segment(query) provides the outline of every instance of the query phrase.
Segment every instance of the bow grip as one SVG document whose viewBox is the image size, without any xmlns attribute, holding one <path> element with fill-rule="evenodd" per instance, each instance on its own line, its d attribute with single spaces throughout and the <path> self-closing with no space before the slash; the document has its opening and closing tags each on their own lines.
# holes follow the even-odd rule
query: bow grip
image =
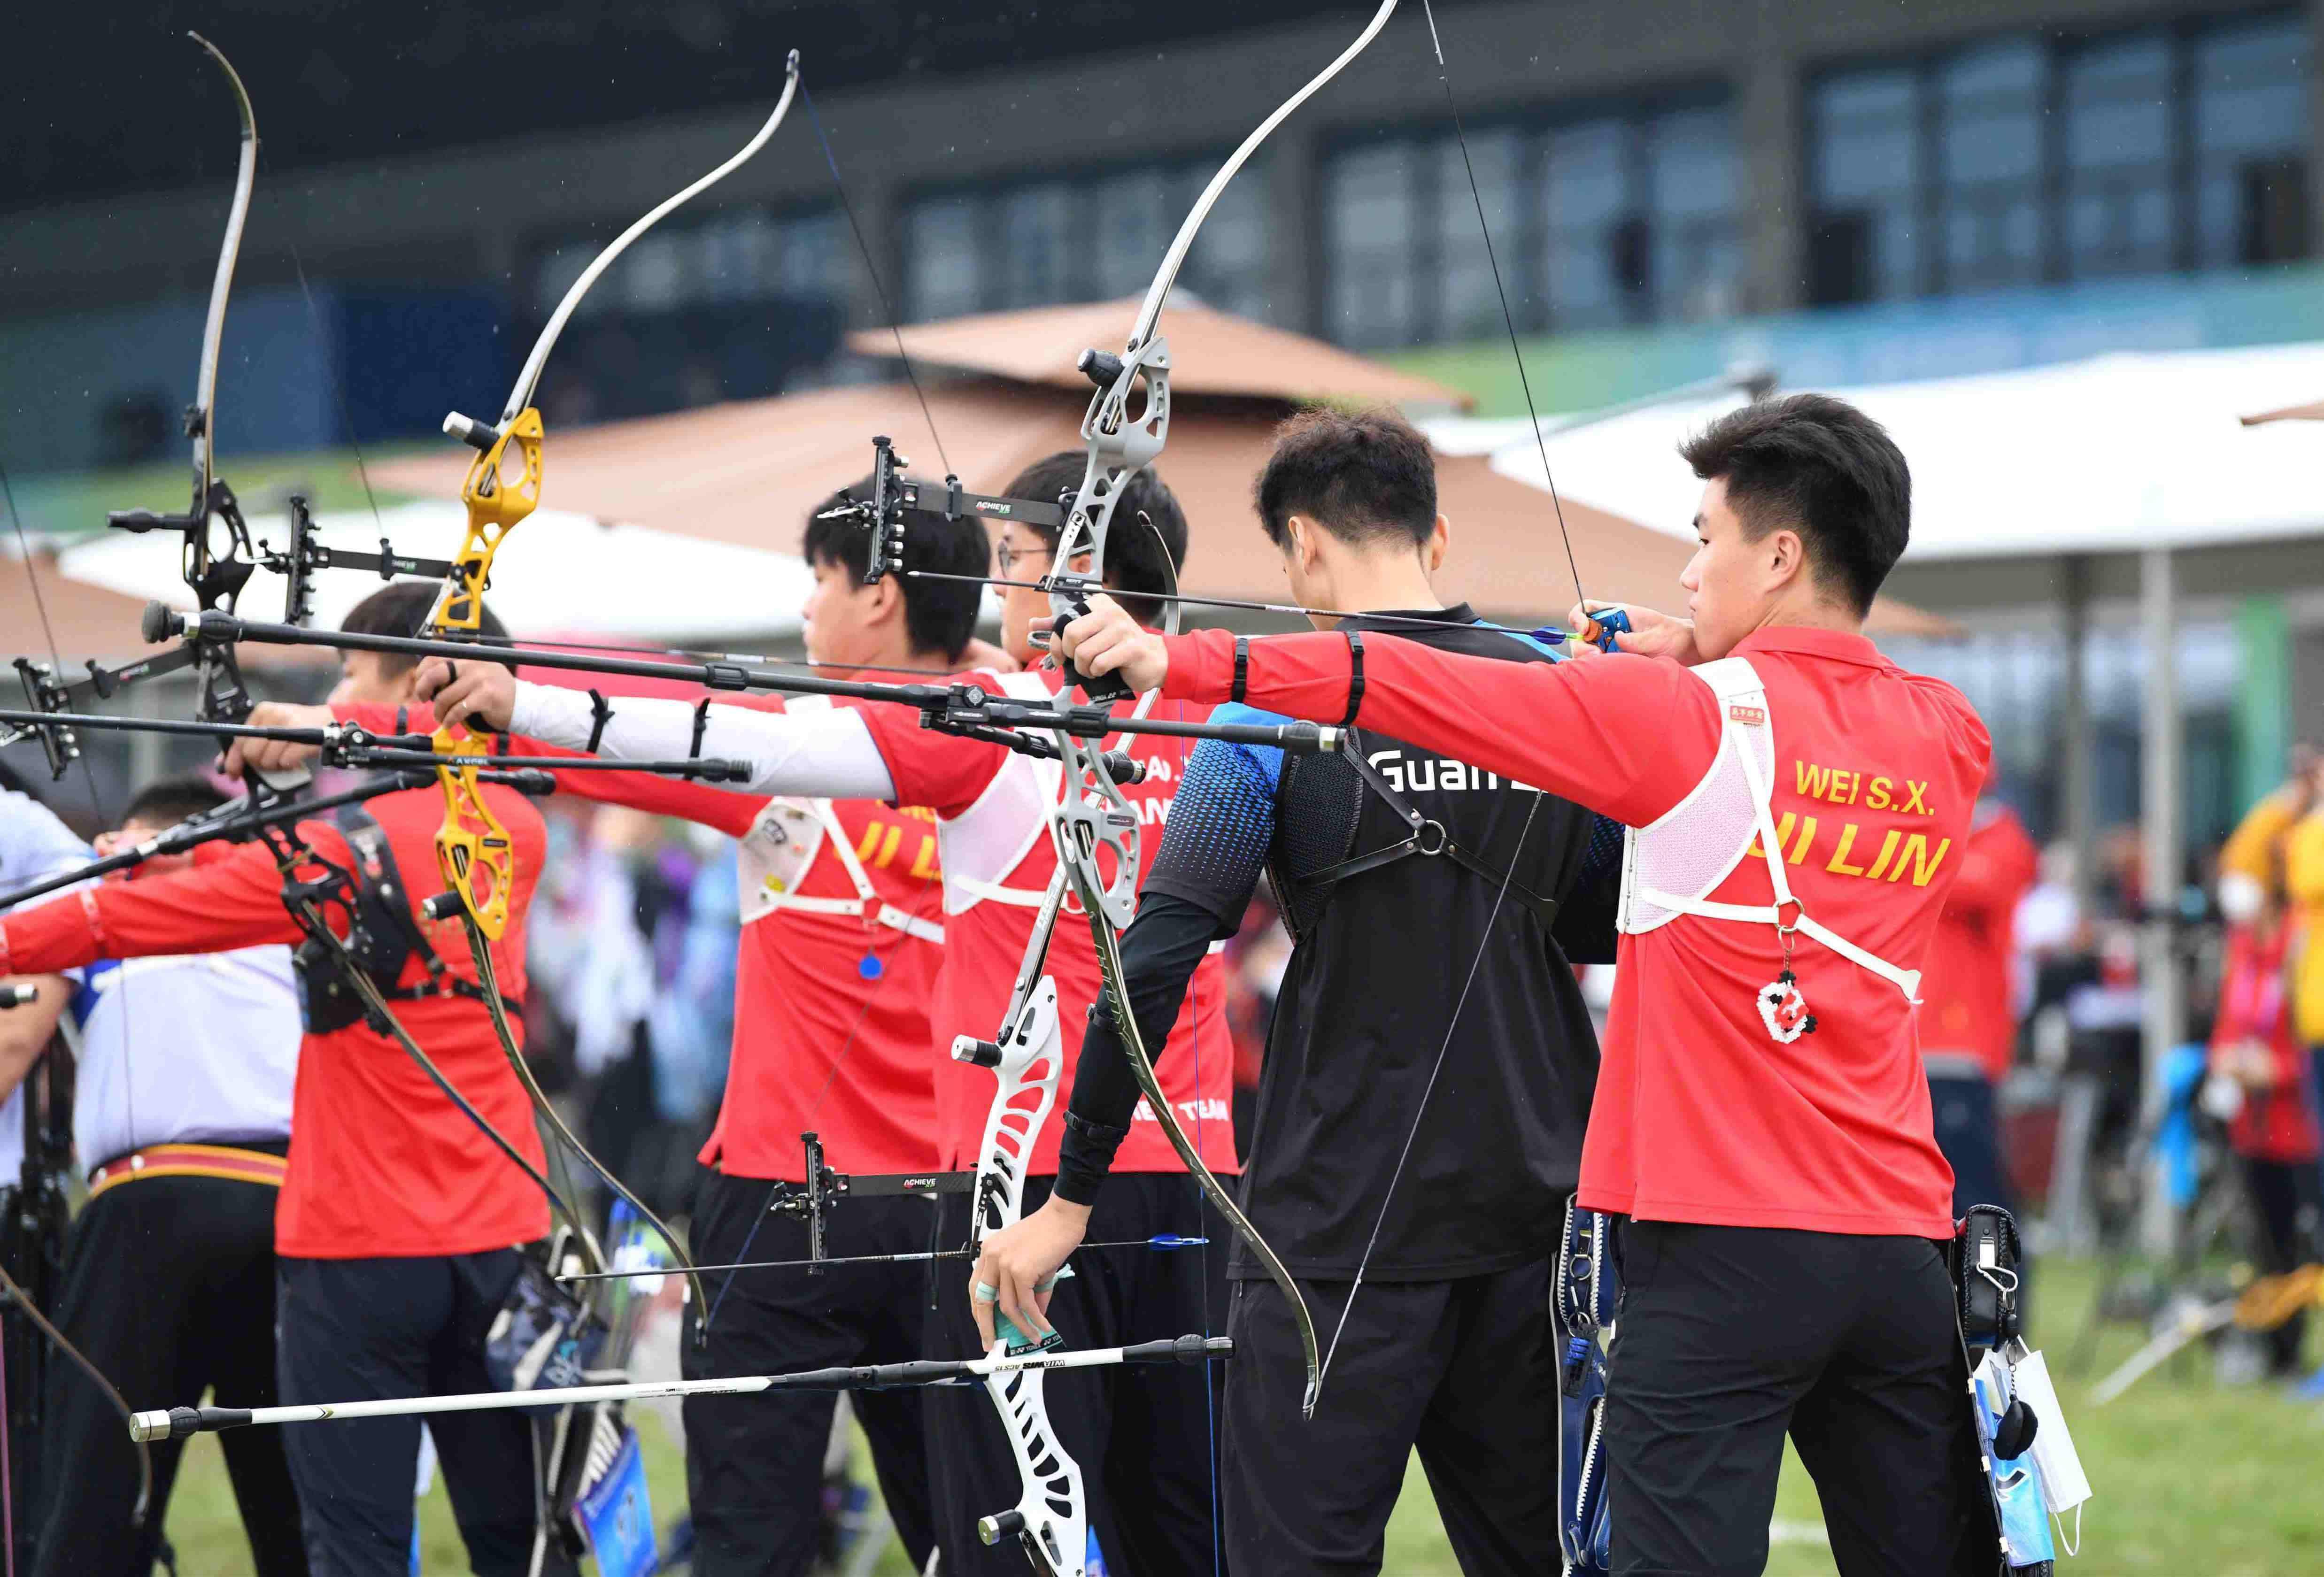
<svg viewBox="0 0 2324 1577">
<path fill-rule="evenodd" d="M 1069 659 L 1060 656 L 1058 660 L 1068 687 L 1078 687 L 1092 703 L 1110 704 L 1134 698 L 1135 694 L 1117 673 L 1093 677 L 1083 673 Z M 1065 628 L 1074 619 L 1087 615 L 1091 611 L 1085 600 L 1077 596 L 1072 601 L 1072 613 L 1057 614 L 1051 622 L 1052 637 L 1062 637 Z"/>
</svg>

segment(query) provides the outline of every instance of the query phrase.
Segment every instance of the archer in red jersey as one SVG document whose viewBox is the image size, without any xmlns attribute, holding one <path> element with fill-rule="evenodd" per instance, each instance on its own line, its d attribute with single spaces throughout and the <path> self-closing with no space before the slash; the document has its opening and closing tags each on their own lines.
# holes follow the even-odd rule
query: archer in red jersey
<svg viewBox="0 0 2324 1577">
<path fill-rule="evenodd" d="M 526 1245 L 547 1236 L 551 1218 L 543 1193 L 393 1040 L 361 1020 L 318 1029 L 327 963 L 300 959 L 309 1023 L 295 1078 L 291 1143 L 276 1217 L 279 1366 L 284 1403 L 319 1403 L 489 1389 L 484 1337 L 520 1275 Z M 547 1165 L 530 1105 L 478 997 L 477 974 L 460 922 L 431 920 L 419 906 L 440 889 L 434 844 L 445 802 L 433 788 L 390 793 L 366 802 L 367 817 L 300 822 L 296 832 L 318 857 L 354 872 L 386 870 L 409 916 L 410 946 L 393 979 L 374 978 L 392 1011 L 449 1082 L 537 1174 Z M 303 938 L 283 901 L 283 878 L 267 847 L 248 844 L 161 878 L 88 888 L 11 916 L 0 930 L 0 971 L 69 968 L 93 960 L 228 950 Z M 420 1421 L 383 1417 L 283 1433 L 311 1561 L 331 1572 L 401 1574 L 410 1560 Z M 532 1423 L 518 1413 L 442 1415 L 432 1430 L 470 1559 L 478 1573 L 525 1573 L 533 1549 L 537 1517 Z M 514 790 L 487 784 L 481 791 L 514 844 L 508 927 L 490 947 L 497 976 L 513 1008 L 525 992 L 525 920 L 546 844 L 540 814 Z M 439 588 L 417 581 L 383 588 L 349 613 L 348 632 L 408 636 L 424 624 Z M 409 701 L 415 667 L 408 659 L 350 652 L 335 700 L 393 707 Z M 552 1538 L 546 1572 L 576 1571 Z M 503 632 L 487 613 L 484 634 Z"/>
<path fill-rule="evenodd" d="M 933 1010 L 937 1144 L 945 1167 L 975 1166 L 994 1097 L 993 1075 L 945 1055 L 954 1035 L 991 1036 L 1000 1025 L 1055 862 L 1046 815 L 1059 793 L 1055 768 L 991 742 L 924 731 L 909 708 L 840 701 L 817 715 L 778 715 L 713 703 L 701 721 L 684 702 L 620 700 L 602 720 L 585 695 L 512 681 L 498 670 L 464 664 L 456 677 L 430 663 L 422 681 L 445 715 L 475 715 L 563 746 L 637 760 L 650 749 L 756 762 L 750 790 L 922 804 L 935 810 L 943 868 L 946 960 Z M 1137 1550 L 1171 1570 L 1202 1570 L 1211 1563 L 1213 1431 L 1205 1388 L 1179 1376 L 1108 1378 L 1051 1374 L 1046 1392 L 1059 1439 L 1083 1464 L 1093 1524 L 1103 1550 Z M 1087 1255 L 1058 1289 L 1050 1317 L 1074 1345 L 1110 1345 L 1176 1331 L 1215 1329 L 1224 1315 L 1224 1254 L 1198 1252 Z M 927 1404 L 937 1544 L 945 1572 L 1019 1573 L 1024 1557 L 1012 1546 L 984 1546 L 973 1534 L 976 1518 L 1016 1501 L 1022 1489 L 988 1400 L 966 1391 L 931 1395 Z M 1215 954 L 1204 959 L 1162 1061 L 1165 1095 L 1213 1172 L 1235 1172 L 1222 964 Z M 1165 1235 L 1224 1238 L 1156 1119 L 1141 1111 L 1114 1165 L 1115 1185 L 1091 1221 L 1092 1241 L 1139 1241 Z M 1130 597 L 1173 587 L 1187 528 L 1175 497 L 1148 472 L 1125 485 L 1105 580 Z M 1097 960 L 1079 917 L 1061 919 L 1045 968 L 1056 982 L 1065 1080 L 1070 1080 L 1088 1010 L 1100 996 Z M 1110 742 L 1147 763 L 1146 779 L 1122 790 L 1149 829 L 1167 818 L 1191 742 L 1122 736 Z M 1055 534 L 1012 519 L 1003 529 L 998 562 L 1003 578 L 1027 580 L 1047 570 Z M 1020 659 L 1038 655 L 1031 633 L 1050 619 L 1047 594 L 1011 587 L 1003 599 L 1003 644 Z M 1037 463 L 1009 484 L 1010 496 L 1039 500 L 1072 494 L 1085 462 L 1074 450 Z M 980 1343 L 959 1298 L 930 1298 L 926 1351 L 970 1351 Z M 1057 1162 L 1055 1122 L 1044 1124 L 1028 1168 L 1028 1208 L 1046 1198 Z M 989 689 L 1045 698 L 1060 687 L 1055 673 L 969 674 Z M 945 1199 L 940 1245 L 955 1248 L 969 1237 L 969 1201 Z M 1209 706 L 1165 703 L 1157 715 L 1201 719 Z M 1108 1497 L 1107 1483 L 1138 1483 L 1137 1496 Z M 1160 839 L 1141 839 L 1141 861 L 1151 861 Z"/>
<path fill-rule="evenodd" d="M 691 1256 L 703 1264 L 804 1261 L 811 1252 L 807 1222 L 770 1209 L 806 1177 L 801 1134 L 817 1133 L 830 1167 L 848 1176 L 939 1171 L 930 1008 L 943 965 L 943 897 L 934 814 L 877 800 L 741 794 L 650 773 L 554 770 L 556 758 L 581 753 L 517 733 L 508 749 L 541 757 L 561 792 L 695 822 L 737 838 L 742 907 L 733 1035 L 718 1121 L 702 1150 L 689 1229 Z M 686 1403 L 689 1510 L 703 1577 L 794 1577 L 807 1571 L 819 1543 L 825 1449 L 835 1398 L 806 1393 L 769 1397 L 691 1397 Z M 681 1347 L 687 1379 L 899 1361 L 923 1356 L 918 1278 L 885 1267 L 837 1268 L 818 1276 L 790 1267 L 710 1276 L 704 1342 Z M 809 658 L 833 668 L 955 669 L 972 656 L 1006 657 L 973 639 L 981 588 L 963 581 L 896 576 L 864 585 L 868 529 L 827 513 L 842 493 L 808 512 L 802 546 L 815 581 L 803 612 Z M 891 1520 L 916 1569 L 931 1549 L 921 1392 L 867 1392 L 854 1399 Z M 833 1212 L 826 1252 L 835 1259 L 927 1250 L 935 1213 L 925 1198 L 851 1198 Z M 909 538 L 910 567 L 963 577 L 988 574 L 991 546 L 980 521 L 929 520 Z M 337 719 L 384 732 L 400 725 L 393 708 L 340 706 L 329 708 L 262 706 L 254 720 L 295 727 Z M 825 706 L 818 698 L 722 695 L 722 704 L 808 716 Z M 269 764 L 290 764 L 310 752 L 303 746 L 253 747 Z"/>
<path fill-rule="evenodd" d="M 1701 545 L 1683 576 L 1692 622 L 1632 609 L 1621 656 L 1514 667 L 1369 632 L 1254 639 L 1244 662 L 1224 632 L 1163 641 L 1107 605 L 1067 627 L 1063 649 L 1080 668 L 1193 701 L 1238 700 L 1295 718 L 1358 724 L 1563 796 L 1627 825 L 1618 974 L 1582 1166 L 1580 1204 L 1619 1215 L 1623 1302 L 1611 1359 L 1607 1437 L 1617 1571 L 1720 1573 L 1760 1568 L 1785 1432 L 1816 1480 L 1840 1571 L 1918 1573 L 1993 1569 L 1993 1529 L 1962 1392 L 1966 1375 L 1945 1251 L 1952 1234 L 1950 1172 L 1935 1144 L 1914 1013 L 1920 976 L 1991 759 L 1987 732 L 1958 690 L 1895 668 L 1860 632 L 1866 612 L 1909 534 L 1910 473 L 1885 430 L 1842 401 L 1801 394 L 1730 412 L 1682 448 L 1705 485 L 1695 523 Z"/>
<path fill-rule="evenodd" d="M 1959 873 L 1945 903 L 1927 960 L 1920 1032 L 1938 1142 L 1955 1175 L 1953 1210 L 1958 1216 L 1980 1202 L 2015 1210 L 2015 1190 L 2005 1160 L 1996 1096 L 2014 1061 L 2017 1028 L 2014 972 L 2014 919 L 2017 905 L 2037 875 L 2038 853 L 2016 813 L 1997 799 L 1979 801 L 1959 853 Z"/>
</svg>

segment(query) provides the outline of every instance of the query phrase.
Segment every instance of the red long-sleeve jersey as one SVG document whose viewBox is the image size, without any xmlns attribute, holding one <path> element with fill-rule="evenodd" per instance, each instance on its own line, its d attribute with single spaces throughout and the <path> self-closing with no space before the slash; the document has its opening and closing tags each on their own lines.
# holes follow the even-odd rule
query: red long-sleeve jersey
<svg viewBox="0 0 2324 1577">
<path fill-rule="evenodd" d="M 745 890 L 728 1079 L 717 1121 L 698 1159 L 730 1175 L 804 1182 L 803 1131 L 817 1132 L 831 1167 L 844 1173 L 927 1172 L 938 1167 L 934 1096 L 936 1058 L 928 1014 L 942 964 L 942 888 L 933 815 L 868 801 L 831 801 L 838 826 L 881 908 L 925 923 L 909 931 L 877 918 L 786 908 L 759 908 Z M 540 756 L 561 792 L 697 823 L 748 843 L 772 800 L 675 778 L 633 771 L 555 770 L 555 761 L 580 754 L 520 735 L 509 737 L 511 752 Z M 803 898 L 849 899 L 860 896 L 834 839 L 827 836 L 788 890 Z M 385 706 L 336 707 L 337 717 L 382 733 L 398 728 L 398 711 Z M 781 696 L 720 694 L 719 705 L 785 711 Z"/>
<path fill-rule="evenodd" d="M 1976 1056 L 1990 1079 L 1997 1083 L 2007 1074 L 2014 1059 L 2016 1026 L 2012 980 L 2014 919 L 2016 905 L 2036 878 L 2039 853 L 2015 813 L 2002 806 L 1973 825 L 1963 844 L 1957 879 L 1946 900 L 1924 972 L 1921 1036 L 1925 1053 L 1967 1052 Z"/>
<path fill-rule="evenodd" d="M 1913 1008 L 1896 986 L 1801 936 L 1793 964 L 1819 1028 L 1781 1045 L 1760 1021 L 1757 997 L 1781 967 L 1775 927 L 1683 914 L 1657 928 L 1624 937 L 1581 1174 L 1582 1204 L 1645 1219 L 1885 1235 L 1950 1236 L 1951 1171 L 1936 1148 Z M 1843 938 L 1904 969 L 1920 967 L 1960 863 L 1959 851 L 1990 760 L 1989 736 L 1966 700 L 1950 685 L 1900 670 L 1859 634 L 1789 627 L 1759 630 L 1737 646 L 1765 683 L 1775 753 L 1772 811 L 1791 887 L 1809 914 Z M 1555 665 L 1508 665 L 1368 632 L 1358 724 L 1565 797 L 1637 828 L 1651 825 L 1687 798 L 1713 763 L 1724 724 L 1711 688 L 1674 662 L 1626 655 Z M 1251 641 L 1246 696 L 1253 706 L 1332 724 L 1349 716 L 1352 657 L 1345 636 L 1331 633 Z M 1233 695 L 1234 637 L 1205 631 L 1171 641 L 1165 696 L 1219 703 Z M 1774 897 L 1766 861 L 1756 846 L 1707 895 L 1713 902 L 1767 907 Z"/>
<path fill-rule="evenodd" d="M 292 1145 L 276 1218 L 276 1249 L 284 1255 L 319 1259 L 421 1257 L 484 1251 L 541 1237 L 549 1228 L 548 1206 L 539 1189 L 460 1112 L 396 1043 L 360 1024 L 303 1038 L 293 1098 Z M 0 972 L 50 973 L 103 959 L 219 951 L 302 939 L 281 900 L 281 879 L 267 849 L 254 844 L 170 876 L 83 889 L 0 921 Z M 537 1167 L 546 1164 L 530 1103 L 480 1001 L 448 994 L 392 1003 L 398 1018 L 461 1093 Z M 387 837 L 420 929 L 452 975 L 474 983 L 476 972 L 459 921 L 430 922 L 417 906 L 440 889 L 432 840 L 444 815 L 442 797 L 432 788 L 389 794 L 368 803 Z M 539 813 L 514 790 L 489 786 L 483 793 L 511 835 L 515 872 L 506 930 L 491 949 L 501 985 L 512 1002 L 524 993 L 524 923 L 546 842 Z M 345 837 L 329 821 L 300 822 L 298 834 L 322 857 L 346 867 L 355 858 Z M 426 967 L 415 954 L 397 985 L 424 984 Z"/>
</svg>

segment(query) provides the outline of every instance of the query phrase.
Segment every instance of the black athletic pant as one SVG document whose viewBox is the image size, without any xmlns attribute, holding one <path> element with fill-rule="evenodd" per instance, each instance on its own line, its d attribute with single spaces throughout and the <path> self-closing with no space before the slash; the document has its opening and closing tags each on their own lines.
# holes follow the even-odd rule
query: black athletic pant
<svg viewBox="0 0 2324 1577">
<path fill-rule="evenodd" d="M 1532 1577 L 1558 1572 L 1557 1381 L 1550 1314 L 1550 1263 L 1545 1259 L 1499 1273 L 1433 1282 L 1365 1282 L 1356 1295 L 1312 1422 L 1301 1416 L 1305 1361 L 1288 1301 L 1270 1279 L 1238 1281 L 1227 1329 L 1236 1343 L 1226 1398 L 1224 1499 L 1228 1554 L 1233 1571 L 1271 1577 L 1380 1572 L 1386 1527 L 1416 1447 L 1462 1572 Z M 1328 1346 L 1350 1296 L 1348 1281 L 1302 1285 L 1320 1340 Z"/>
<path fill-rule="evenodd" d="M 696 1543 L 692 1569 L 697 1577 L 798 1577 L 816 1558 L 822 1519 L 823 1463 L 837 1397 L 829 1392 L 689 1397 L 684 1404 L 689 1499 Z M 931 1280 L 924 1265 L 834 1266 L 814 1276 L 799 1266 L 704 1277 L 713 1314 L 706 1347 L 685 1341 L 682 1364 L 688 1379 L 902 1361 L 924 1357 L 922 1326 Z M 908 1390 L 853 1392 L 850 1402 L 866 1434 L 887 1510 L 916 1570 L 925 1564 L 931 1544 L 922 1395 Z M 810 1251 L 807 1222 L 768 1213 L 770 1182 L 705 1169 L 699 1175 L 692 1218 L 693 1255 L 702 1264 L 805 1259 Z M 831 1257 L 915 1252 L 948 1245 L 936 1242 L 937 1207 L 927 1199 L 865 1198 L 843 1200 L 831 1212 L 825 1253 Z"/>
<path fill-rule="evenodd" d="M 1786 1431 L 1817 1485 L 1837 1566 L 1843 1576 L 1994 1572 L 1993 1525 L 1980 1480 L 1951 1286 L 1939 1244 L 1928 1240 L 1629 1221 L 1618 1231 L 1621 1283 L 1608 1403 L 1609 1495 L 1616 1573 L 1739 1577 L 1762 1572 Z"/>
<path fill-rule="evenodd" d="M 117 1183 L 93 1197 L 73 1223 L 53 1320 L 136 1409 L 195 1405 L 212 1387 L 221 1406 L 268 1406 L 276 1402 L 273 1231 L 278 1188 L 263 1183 L 195 1176 L 158 1176 Z M 130 1527 L 140 1479 L 121 1416 L 76 1365 L 52 1353 L 44 1392 L 35 1572 L 42 1577 L 143 1577 L 152 1569 L 183 1442 L 152 1444 L 153 1496 L 143 1534 Z M 279 1430 L 250 1429 L 219 1436 L 259 1577 L 300 1577 L 308 1569 L 300 1543 L 300 1516 Z"/>
<path fill-rule="evenodd" d="M 493 1388 L 483 1359 L 485 1336 L 519 1271 L 519 1251 L 512 1249 L 457 1256 L 333 1260 L 283 1257 L 278 1270 L 281 1395 L 287 1405 L 483 1391 Z M 408 1577 L 421 1418 L 401 1416 L 301 1424 L 281 1430 L 303 1513 L 308 1558 L 315 1577 Z M 453 1509 L 476 1577 L 519 1577 L 528 1570 L 536 1531 L 536 1440 L 534 1422 L 517 1411 L 439 1413 L 428 1419 Z M 554 1577 L 572 1577 L 576 1569 L 552 1537 L 542 1572 Z"/>
<path fill-rule="evenodd" d="M 1049 1371 L 1043 1378 L 1047 1405 L 1060 1446 L 1079 1463 L 1093 1529 L 1112 1577 L 1171 1577 L 1219 1571 L 1215 1520 L 1217 1409 L 1228 1367 L 1162 1364 Z M 1163 1233 L 1208 1236 L 1207 1247 L 1175 1250 L 1104 1249 L 1078 1253 L 1049 1306 L 1048 1318 L 1073 1349 L 1104 1347 L 1225 1330 L 1227 1229 L 1184 1174 L 1116 1173 L 1109 1178 L 1089 1221 L 1091 1242 L 1142 1240 Z M 982 1387 L 934 1388 L 926 1395 L 936 1539 L 945 1577 L 1025 1577 L 1027 1557 L 1013 1539 L 988 1548 L 975 1536 L 976 1519 L 1017 1507 L 1025 1490 L 994 1405 Z M 980 1351 L 968 1299 L 969 1263 L 943 1261 L 926 1330 L 927 1357 L 966 1357 Z M 943 1231 L 947 1247 L 965 1241 L 970 1212 L 964 1196 L 946 1197 Z M 1052 1178 L 1028 1179 L 1025 1206 L 1028 1214 L 1047 1199 Z"/>
<path fill-rule="evenodd" d="M 2323 1251 L 2317 1240 L 2324 1231 L 2324 1183 L 2316 1162 L 2286 1163 L 2246 1157 L 2241 1158 L 2243 1175 L 2261 1224 L 2260 1268 L 2264 1275 L 2282 1274 L 2304 1265 Z M 2303 1310 L 2267 1334 L 2271 1373 L 2278 1378 L 2300 1373 L 2307 1319 Z"/>
</svg>

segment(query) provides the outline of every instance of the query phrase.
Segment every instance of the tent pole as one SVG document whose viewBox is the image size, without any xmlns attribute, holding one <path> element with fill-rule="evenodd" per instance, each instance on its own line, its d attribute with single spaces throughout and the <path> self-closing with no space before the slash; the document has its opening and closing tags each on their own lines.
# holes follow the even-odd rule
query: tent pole
<svg viewBox="0 0 2324 1577">
<path fill-rule="evenodd" d="M 2176 959 L 2176 907 L 2183 879 L 2184 853 L 2181 845 L 2182 732 L 2175 660 L 2178 607 L 2177 567 L 2172 550 L 2160 547 L 2140 552 L 2144 660 L 2142 739 L 2142 862 L 2144 906 L 2140 976 L 2143 988 L 2142 1109 L 2144 1131 L 2152 1133 L 2164 1109 L 2163 1075 L 2165 1056 L 2185 1036 L 2184 983 Z M 2173 1247 L 2173 1212 L 2158 1167 L 2151 1168 L 2146 1178 L 2140 1235 L 2150 1253 L 2166 1253 Z"/>
</svg>

